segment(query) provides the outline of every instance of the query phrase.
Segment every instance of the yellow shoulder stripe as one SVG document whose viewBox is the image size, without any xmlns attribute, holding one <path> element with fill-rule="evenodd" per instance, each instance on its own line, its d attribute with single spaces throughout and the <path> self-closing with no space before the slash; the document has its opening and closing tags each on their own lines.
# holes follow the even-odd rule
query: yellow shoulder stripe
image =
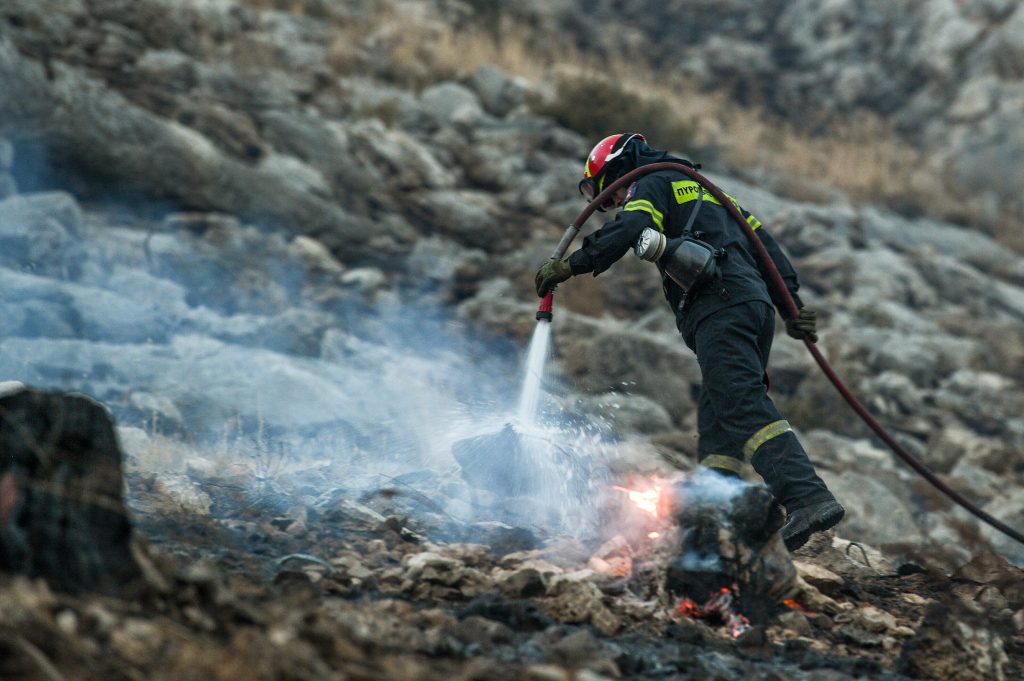
<svg viewBox="0 0 1024 681">
<path fill-rule="evenodd" d="M 633 200 L 626 204 L 623 211 L 639 211 L 647 213 L 650 215 L 655 225 L 659 231 L 664 231 L 663 223 L 664 215 L 654 207 L 650 201 L 644 200 Z"/>
</svg>

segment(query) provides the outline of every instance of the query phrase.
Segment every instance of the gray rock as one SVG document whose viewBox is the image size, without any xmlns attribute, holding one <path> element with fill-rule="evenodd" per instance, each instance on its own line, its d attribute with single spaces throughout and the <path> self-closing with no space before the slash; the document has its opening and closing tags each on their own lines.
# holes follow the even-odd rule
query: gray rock
<svg viewBox="0 0 1024 681">
<path fill-rule="evenodd" d="M 343 267 L 324 245 L 319 241 L 310 237 L 298 235 L 288 244 L 288 254 L 290 258 L 300 263 L 310 272 L 314 274 L 325 274 L 336 275 L 343 271 Z"/>
<path fill-rule="evenodd" d="M 953 598 L 949 604 L 934 604 L 927 609 L 924 618 L 911 639 L 904 644 L 897 667 L 898 671 L 913 678 L 956 678 L 960 681 L 985 681 L 1010 678 L 1007 673 L 1010 662 L 1003 636 L 991 630 L 989 616 L 975 611 Z"/>
<path fill-rule="evenodd" d="M 315 357 L 320 355 L 322 341 L 326 332 L 335 322 L 334 318 L 324 313 L 308 310 L 293 308 L 271 317 L 259 317 L 248 319 L 247 323 L 233 332 L 223 320 L 211 323 L 207 331 L 210 336 L 244 346 L 264 348 L 289 355 Z"/>
<path fill-rule="evenodd" d="M 43 66 L 20 54 L 8 38 L 0 39 L 0 77 L 8 91 L 0 107 L 0 120 L 6 122 L 0 134 L 12 128 L 31 129 L 48 136 L 53 148 L 61 149 L 68 167 L 105 167 L 125 189 L 181 200 L 193 206 L 232 213 L 264 223 L 292 226 L 299 231 L 321 238 L 330 247 L 346 244 L 346 253 L 354 255 L 373 252 L 362 248 L 367 226 L 332 203 L 295 188 L 278 176 L 221 153 L 207 137 L 183 125 L 167 121 L 142 109 L 77 70 L 56 61 L 50 74 Z M 283 103 L 256 88 L 248 92 L 238 92 L 239 81 L 206 73 L 204 82 L 228 104 L 244 102 L 246 106 L 270 106 Z M 144 138 L 146 146 L 134 143 Z"/>
<path fill-rule="evenodd" d="M 343 111 L 337 111 L 335 117 L 341 118 L 344 112 L 353 111 L 360 119 L 376 119 L 387 127 L 411 128 L 421 130 L 431 126 L 431 121 L 420 100 L 415 94 L 381 80 L 359 76 L 349 76 L 339 79 L 338 84 L 344 100 Z"/>
<path fill-rule="evenodd" d="M 955 372 L 942 382 L 941 389 L 934 397 L 938 406 L 953 411 L 967 424 L 983 434 L 996 434 L 1003 431 L 1005 422 L 1020 412 L 1022 406 L 1019 395 L 1013 392 L 1014 384 L 1012 380 L 998 374 L 987 372 L 977 372 L 964 369 Z"/>
<path fill-rule="evenodd" d="M 13 303 L 0 302 L 0 317 L 3 321 L 5 336 L 21 337 L 74 338 L 78 334 L 70 310 L 70 306 L 67 300 L 19 300 Z M 4 279 L 0 272 L 0 280 Z"/>
<path fill-rule="evenodd" d="M 933 432 L 929 440 L 926 450 L 928 454 L 927 460 L 938 472 L 946 472 L 952 469 L 958 462 L 963 461 L 996 473 L 1005 474 L 1012 465 L 1012 456 L 1005 441 L 990 437 L 983 437 L 961 426 L 950 426 Z"/>
<path fill-rule="evenodd" d="M 26 223 L 45 219 L 52 221 L 70 233 L 80 232 L 83 220 L 81 209 L 73 196 L 63 191 L 53 191 L 21 195 L 0 201 L 0 224 L 4 225 L 4 230 L 29 229 Z"/>
<path fill-rule="evenodd" d="M 129 405 L 153 424 L 153 418 L 159 419 L 162 428 L 169 425 L 173 428 L 179 428 L 186 425 L 180 411 L 171 399 L 165 396 L 153 394 L 140 390 L 132 392 L 129 398 Z"/>
<path fill-rule="evenodd" d="M 1016 489 L 990 502 L 983 507 L 984 510 L 1011 527 L 1017 529 L 1024 527 L 1024 490 Z M 986 524 L 981 524 L 981 533 L 990 542 L 997 551 L 1018 566 L 1024 566 L 1024 547 L 1018 542 Z"/>
<path fill-rule="evenodd" d="M 603 392 L 627 384 L 633 393 L 644 396 L 659 404 L 676 420 L 694 409 L 692 394 L 694 386 L 699 385 L 700 376 L 695 357 L 678 338 L 654 337 L 612 320 L 597 321 L 563 311 L 559 313 L 564 330 L 556 341 L 556 355 L 568 378 L 574 382 L 576 388 Z"/>
<path fill-rule="evenodd" d="M 951 371 L 966 369 L 983 349 L 975 340 L 947 336 L 921 335 L 896 332 L 886 329 L 872 328 L 844 319 L 845 315 L 837 314 L 831 325 L 844 330 L 841 341 L 840 357 L 871 372 L 891 371 L 904 374 L 916 385 L 927 386 L 936 384 Z"/>
<path fill-rule="evenodd" d="M 980 467 L 968 461 L 960 460 L 949 473 L 951 486 L 965 494 L 977 502 L 986 502 L 996 498 L 1006 486 L 1005 481 L 995 474 Z"/>
<path fill-rule="evenodd" d="M 355 268 L 347 270 L 341 277 L 340 282 L 344 285 L 352 287 L 359 291 L 363 295 L 371 298 L 382 292 L 388 283 L 387 275 L 379 269 L 366 267 L 368 268 Z"/>
<path fill-rule="evenodd" d="M 166 340 L 174 320 L 168 318 L 146 300 L 136 301 L 106 291 L 71 285 L 64 287 L 72 302 L 71 313 L 76 324 L 76 329 L 82 338 L 118 343 L 125 342 L 161 342 Z"/>
<path fill-rule="evenodd" d="M 165 338 L 173 322 L 146 302 L 138 302 L 98 288 L 67 283 L 63 284 L 49 279 L 0 269 L 0 278 L 8 300 L 15 300 L 40 316 L 24 320 L 22 327 L 11 332 L 29 336 L 67 337 L 69 328 L 75 335 L 92 340 L 101 340 L 117 342 L 137 342 L 158 341 Z"/>
<path fill-rule="evenodd" d="M 445 82 L 428 88 L 421 93 L 420 98 L 424 111 L 438 123 L 444 125 L 457 125 L 474 123 L 478 121 L 484 113 L 479 100 L 474 92 L 466 87 L 453 82 Z"/>
<path fill-rule="evenodd" d="M 873 249 L 869 251 L 856 251 L 850 254 L 856 268 L 855 278 L 852 284 L 860 295 L 880 300 L 890 300 L 912 307 L 930 307 L 936 304 L 938 294 L 946 291 L 936 291 L 935 281 L 929 281 L 915 268 L 912 260 L 895 252 L 884 249 Z"/>
<path fill-rule="evenodd" d="M 259 164 L 260 170 L 276 178 L 282 183 L 291 186 L 295 191 L 321 197 L 325 199 L 331 198 L 331 189 L 324 175 L 315 168 L 290 156 L 273 153 L 268 153 L 263 155 Z"/>
<path fill-rule="evenodd" d="M 867 404 L 872 408 L 874 413 L 889 417 L 897 418 L 911 416 L 920 412 L 924 405 L 924 394 L 906 375 L 890 370 L 862 379 L 859 386 L 861 394 L 866 395 Z"/>
<path fill-rule="evenodd" d="M 525 84 L 513 78 L 491 64 L 482 64 L 469 79 L 469 84 L 477 94 L 481 103 L 489 114 L 499 117 L 507 116 L 511 111 L 524 104 L 528 90 Z"/>
<path fill-rule="evenodd" d="M 435 286 L 449 288 L 461 283 L 455 280 L 474 265 L 488 260 L 486 252 L 479 249 L 465 249 L 447 239 L 436 236 L 417 240 L 414 248 L 407 258 L 407 272 L 422 286 Z"/>
<path fill-rule="evenodd" d="M 189 56 L 175 49 L 147 50 L 134 64 L 134 69 L 141 79 L 154 83 L 158 83 L 163 88 L 186 92 L 196 84 L 198 71 L 195 61 Z"/>
<path fill-rule="evenodd" d="M 826 483 L 847 510 L 846 515 L 838 530 L 843 536 L 854 537 L 874 545 L 901 542 L 918 543 L 922 535 L 906 505 L 874 476 L 848 471 L 836 476 L 826 471 L 818 471 Z"/>
<path fill-rule="evenodd" d="M 596 421 L 603 423 L 616 433 L 633 433 L 648 434 L 671 430 L 673 426 L 671 417 L 665 408 L 648 397 L 626 393 L 610 392 L 582 399 L 580 403 L 581 412 L 594 415 Z"/>
<path fill-rule="evenodd" d="M 839 471 L 851 470 L 866 474 L 881 471 L 888 473 L 892 470 L 892 454 L 888 451 L 876 446 L 866 439 L 853 439 L 840 436 L 826 430 L 814 429 L 800 434 L 800 439 L 812 460 L 823 462 L 831 469 Z"/>
<path fill-rule="evenodd" d="M 420 142 L 404 132 L 388 129 L 378 120 L 360 120 L 346 128 L 352 144 L 352 161 L 376 170 L 386 180 L 388 186 L 401 192 L 425 188 L 433 189 L 454 186 L 455 178 L 451 170 L 437 161 L 436 155 L 432 153 Z"/>
<path fill-rule="evenodd" d="M 454 240 L 458 244 L 474 248 L 485 248 L 491 245 L 495 239 L 493 224 L 495 220 L 492 207 L 492 197 L 488 193 L 463 190 L 434 190 L 411 197 L 422 212 L 422 223 Z"/>
</svg>

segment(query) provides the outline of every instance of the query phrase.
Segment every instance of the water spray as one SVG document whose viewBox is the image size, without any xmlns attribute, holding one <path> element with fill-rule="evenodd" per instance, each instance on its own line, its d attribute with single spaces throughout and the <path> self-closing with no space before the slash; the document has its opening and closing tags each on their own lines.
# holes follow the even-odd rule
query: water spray
<svg viewBox="0 0 1024 681">
<path fill-rule="evenodd" d="M 553 320 L 553 301 L 554 291 L 552 290 L 543 296 L 536 317 L 538 322 L 529 346 L 523 386 L 517 411 L 517 418 L 521 427 L 528 428 L 534 425 L 544 367 L 550 342 L 550 325 Z M 550 257 L 552 261 L 561 260 L 578 233 L 583 222 L 579 220 L 569 226 Z"/>
</svg>

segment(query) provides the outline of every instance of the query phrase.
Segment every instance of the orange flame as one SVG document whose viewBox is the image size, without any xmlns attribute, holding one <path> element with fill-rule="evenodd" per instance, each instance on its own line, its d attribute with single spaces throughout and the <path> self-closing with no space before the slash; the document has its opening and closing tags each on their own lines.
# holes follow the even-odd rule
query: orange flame
<svg viewBox="0 0 1024 681">
<path fill-rule="evenodd" d="M 658 503 L 661 493 L 661 485 L 656 483 L 654 489 L 644 490 L 633 490 L 619 486 L 614 486 L 613 489 L 626 493 L 629 498 L 638 508 L 656 518 L 658 517 Z"/>
<path fill-rule="evenodd" d="M 685 616 L 693 618 L 699 617 L 702 613 L 701 607 L 689 598 L 685 598 L 681 600 L 676 609 L 676 616 Z"/>
<path fill-rule="evenodd" d="M 737 588 L 734 584 L 732 588 L 722 587 L 718 593 L 712 593 L 704 604 L 700 604 L 688 598 L 683 598 L 677 606 L 675 611 L 678 618 L 684 616 L 694 619 L 700 619 L 716 626 L 726 626 L 733 638 L 737 638 L 750 628 L 750 623 L 748 618 L 736 609 L 734 600 L 737 594 Z"/>
</svg>

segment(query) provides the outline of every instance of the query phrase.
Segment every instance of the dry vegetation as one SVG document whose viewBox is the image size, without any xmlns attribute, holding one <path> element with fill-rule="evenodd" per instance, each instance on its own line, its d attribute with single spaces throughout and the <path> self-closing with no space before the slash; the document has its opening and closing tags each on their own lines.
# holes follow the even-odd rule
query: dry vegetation
<svg viewBox="0 0 1024 681">
<path fill-rule="evenodd" d="M 387 68 L 369 69 L 408 87 L 419 88 L 441 80 L 464 77 L 487 63 L 534 85 L 546 95 L 534 99 L 532 108 L 591 139 L 618 130 L 642 130 L 655 145 L 687 153 L 696 160 L 716 161 L 762 182 L 770 181 L 773 190 L 800 200 L 826 200 L 833 188 L 848 194 L 854 201 L 880 204 L 909 215 L 925 215 L 979 227 L 1017 250 L 1024 250 L 1024 239 L 1014 225 L 1024 217 L 1024 202 L 997 212 L 1011 220 L 986 217 L 998 214 L 983 196 L 964 196 L 953 190 L 949 176 L 938 160 L 931 158 L 900 138 L 887 122 L 868 112 L 842 119 L 790 122 L 773 119 L 759 109 L 740 107 L 722 93 L 702 90 L 678 77 L 643 66 L 644 58 L 623 56 L 609 63 L 579 50 L 569 41 L 516 24 L 497 10 L 442 21 L 431 15 L 428 3 L 408 3 L 399 10 L 383 9 L 364 21 L 340 22 L 330 52 L 331 65 L 340 73 L 357 73 L 372 67 L 370 54 L 385 58 Z M 247 0 L 250 4 L 310 14 L 311 0 Z"/>
</svg>

